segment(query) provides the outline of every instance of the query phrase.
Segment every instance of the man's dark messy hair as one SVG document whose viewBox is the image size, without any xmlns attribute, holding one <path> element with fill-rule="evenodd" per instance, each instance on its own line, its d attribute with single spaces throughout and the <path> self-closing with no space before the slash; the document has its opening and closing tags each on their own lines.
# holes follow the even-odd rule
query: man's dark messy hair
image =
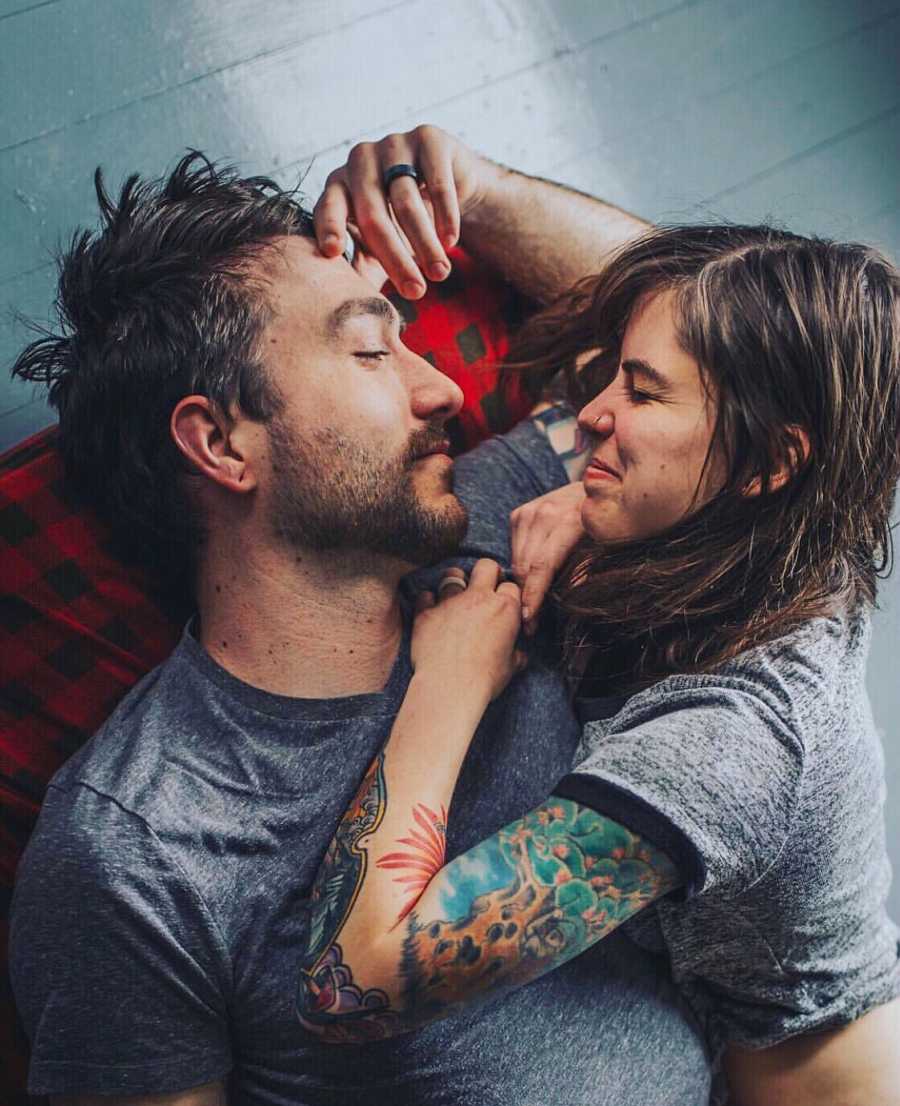
<svg viewBox="0 0 900 1106">
<path fill-rule="evenodd" d="M 202 523 L 185 490 L 186 463 L 172 440 L 169 425 L 172 410 L 183 396 L 205 395 L 226 415 L 237 407 L 252 419 L 267 421 L 281 409 L 281 397 L 261 365 L 258 341 L 270 315 L 263 281 L 252 279 L 249 265 L 278 235 L 313 235 L 311 217 L 295 196 L 264 177 L 241 178 L 233 168 L 217 166 L 194 150 L 183 157 L 166 180 L 143 181 L 135 174 L 125 182 L 116 204 L 109 198 L 99 167 L 94 180 L 103 223 L 97 231 L 78 230 L 60 259 L 57 310 L 61 329 L 30 344 L 16 360 L 12 375 L 48 384 L 50 402 L 59 414 L 59 441 L 71 490 L 112 527 L 120 553 L 150 567 L 168 592 L 183 599 L 191 594 L 196 550 L 203 536 Z"/>
</svg>

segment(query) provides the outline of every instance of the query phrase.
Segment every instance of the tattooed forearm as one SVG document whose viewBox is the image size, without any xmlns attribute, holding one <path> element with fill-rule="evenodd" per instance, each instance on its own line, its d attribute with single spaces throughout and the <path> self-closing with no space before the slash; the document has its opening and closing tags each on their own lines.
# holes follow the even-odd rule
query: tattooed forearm
<svg viewBox="0 0 900 1106">
<path fill-rule="evenodd" d="M 414 911 L 410 917 L 402 961 L 406 1004 L 421 1023 L 439 1017 L 484 991 L 518 986 L 555 968 L 596 942 L 647 904 L 678 885 L 678 874 L 666 855 L 619 824 L 576 802 L 554 798 L 449 864 L 441 875 L 441 913 Z"/>
<path fill-rule="evenodd" d="M 407 886 L 409 896 L 398 917 L 398 923 L 409 913 L 432 878 L 443 867 L 446 848 L 446 810 L 442 805 L 440 816 L 420 802 L 413 811 L 413 817 L 420 831 L 410 830 L 408 837 L 400 838 L 397 843 L 408 846 L 408 851 L 394 852 L 382 856 L 377 862 L 377 867 L 385 869 L 397 869 L 402 873 L 393 881 Z"/>
<path fill-rule="evenodd" d="M 361 840 L 376 830 L 384 816 L 386 797 L 382 752 L 371 765 L 330 844 L 311 891 L 305 947 L 300 963 L 297 1008 L 301 1022 L 310 1030 L 336 1043 L 365 1041 L 391 1035 L 399 1030 L 385 991 L 375 988 L 364 991 L 354 984 L 351 968 L 344 963 L 342 950 L 337 940 L 359 895 L 367 869 L 367 853 L 360 846 Z"/>
<path fill-rule="evenodd" d="M 426 809 L 416 819 L 421 830 L 400 841 L 412 851 L 382 856 L 377 867 L 404 867 L 412 901 L 417 900 L 402 926 L 395 926 L 395 958 L 379 981 L 383 988 L 363 991 L 356 987 L 336 939 L 365 879 L 365 855 L 358 842 L 378 822 L 386 800 L 383 771 L 369 772 L 366 796 L 355 804 L 366 813 L 344 820 L 316 885 L 305 967 L 301 973 L 300 1010 L 302 1022 L 330 1041 L 367 1040 L 412 1029 L 450 1013 L 456 1008 L 521 985 L 558 966 L 601 939 L 638 910 L 679 885 L 678 873 L 666 855 L 625 827 L 576 802 L 555 797 L 443 867 L 443 819 Z M 346 950 L 348 959 L 371 966 L 363 950 Z"/>
</svg>

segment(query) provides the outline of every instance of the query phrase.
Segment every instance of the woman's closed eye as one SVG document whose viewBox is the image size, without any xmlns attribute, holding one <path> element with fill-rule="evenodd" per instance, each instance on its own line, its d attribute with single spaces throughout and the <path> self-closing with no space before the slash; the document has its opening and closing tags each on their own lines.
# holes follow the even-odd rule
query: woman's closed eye
<svg viewBox="0 0 900 1106">
<path fill-rule="evenodd" d="M 390 355 L 390 351 L 384 350 L 364 350 L 360 351 L 354 351 L 354 356 L 363 360 L 377 361 Z"/>
<path fill-rule="evenodd" d="M 644 404 L 660 398 L 655 394 L 641 390 L 634 387 L 633 381 L 629 376 L 627 388 L 629 399 L 637 405 Z"/>
</svg>

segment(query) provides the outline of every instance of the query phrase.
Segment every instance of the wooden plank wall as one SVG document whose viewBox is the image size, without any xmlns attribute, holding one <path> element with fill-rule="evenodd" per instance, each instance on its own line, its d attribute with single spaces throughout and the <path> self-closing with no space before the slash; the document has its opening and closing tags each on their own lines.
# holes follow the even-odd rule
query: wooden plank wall
<svg viewBox="0 0 900 1106">
<path fill-rule="evenodd" d="M 900 0 L 513 0 L 0 0 L 0 382 L 0 451 L 53 418 L 31 387 L 9 381 L 5 369 L 30 335 L 15 313 L 45 323 L 53 297 L 53 249 L 77 224 L 94 222 L 91 173 L 101 163 L 115 185 L 131 170 L 158 176 L 189 146 L 292 183 L 303 173 L 310 197 L 354 142 L 425 121 L 435 122 L 500 160 L 592 191 L 654 220 L 774 218 L 795 230 L 870 240 L 900 259 Z M 887 746 L 892 848 L 900 870 L 900 728 L 900 583 L 886 585 L 869 668 L 874 709 Z M 900 890 L 894 887 L 894 914 L 900 918 Z"/>
</svg>

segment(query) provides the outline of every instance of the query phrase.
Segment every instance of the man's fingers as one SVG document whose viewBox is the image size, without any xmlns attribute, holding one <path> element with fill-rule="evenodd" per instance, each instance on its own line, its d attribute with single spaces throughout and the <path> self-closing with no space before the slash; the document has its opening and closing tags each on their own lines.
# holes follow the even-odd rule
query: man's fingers
<svg viewBox="0 0 900 1106">
<path fill-rule="evenodd" d="M 388 199 L 395 219 L 409 242 L 419 268 L 432 279 L 440 280 L 447 276 L 450 270 L 449 261 L 436 233 L 432 215 L 423 201 L 419 185 L 415 177 L 404 175 L 391 180 L 387 190 Z M 378 144 L 378 155 L 382 179 L 387 171 L 396 165 L 414 165 L 424 182 L 428 182 L 428 169 L 422 164 L 421 153 L 402 135 L 389 135 Z"/>
<path fill-rule="evenodd" d="M 382 183 L 382 173 L 375 146 L 364 142 L 351 150 L 346 168 L 348 187 L 353 200 L 353 217 L 367 248 L 381 263 L 400 294 L 408 298 L 419 298 L 425 292 L 425 282 L 414 259 L 403 243 L 392 218 Z"/>
<path fill-rule="evenodd" d="M 432 219 L 424 203 L 417 183 L 411 176 L 396 178 L 390 185 L 389 198 L 392 211 L 399 225 L 409 242 L 418 266 L 431 280 L 442 280 L 450 273 L 450 262 L 438 239 Z"/>
<path fill-rule="evenodd" d="M 314 208 L 313 215 L 315 232 L 320 251 L 327 257 L 337 256 L 343 251 L 347 233 L 347 227 L 350 210 L 349 197 L 344 183 L 339 177 L 328 182 Z"/>
<path fill-rule="evenodd" d="M 433 209 L 433 218 L 437 235 L 444 247 L 449 248 L 459 240 L 461 217 L 449 144 L 427 127 L 418 127 L 416 133 L 420 139 L 419 166 Z"/>
</svg>

